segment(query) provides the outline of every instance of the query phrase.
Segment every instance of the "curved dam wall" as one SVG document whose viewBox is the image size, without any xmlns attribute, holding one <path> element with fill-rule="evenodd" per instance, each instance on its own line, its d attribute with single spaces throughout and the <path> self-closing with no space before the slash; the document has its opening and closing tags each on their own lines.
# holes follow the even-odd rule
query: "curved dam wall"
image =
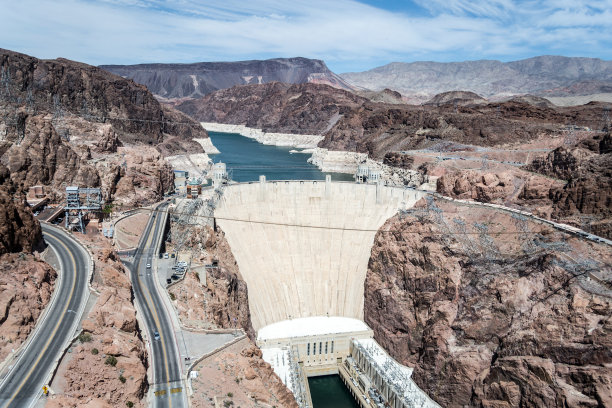
<svg viewBox="0 0 612 408">
<path fill-rule="evenodd" d="M 363 319 L 364 283 L 373 240 L 377 230 L 400 209 L 412 207 L 425 193 L 419 191 L 378 185 L 334 182 L 324 181 L 259 182 L 231 185 L 226 187 L 214 213 L 217 224 L 224 231 L 249 292 L 249 303 L 253 328 L 257 330 L 272 323 L 293 318 L 316 316 L 339 316 Z"/>
</svg>

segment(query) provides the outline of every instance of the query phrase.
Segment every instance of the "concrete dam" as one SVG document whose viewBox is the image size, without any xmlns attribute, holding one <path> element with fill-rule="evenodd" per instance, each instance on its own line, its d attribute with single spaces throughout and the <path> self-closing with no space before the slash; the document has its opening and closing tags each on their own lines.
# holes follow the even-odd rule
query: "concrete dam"
<svg viewBox="0 0 612 408">
<path fill-rule="evenodd" d="M 339 316 L 363 319 L 364 283 L 372 244 L 377 230 L 400 209 L 412 207 L 424 193 L 413 190 L 365 184 L 315 181 L 291 182 L 264 182 L 230 185 L 225 190 L 215 212 L 216 222 L 225 233 L 249 291 L 249 304 L 253 326 L 256 331 L 272 323 L 293 318 L 316 316 Z"/>
<path fill-rule="evenodd" d="M 364 306 L 364 286 L 371 249 L 378 229 L 400 210 L 410 208 L 425 195 L 425 191 L 374 184 L 346 182 L 316 181 L 267 181 L 262 175 L 259 182 L 232 184 L 221 187 L 222 192 L 214 210 L 215 223 L 223 230 L 247 287 L 252 324 L 257 333 L 257 344 L 262 348 L 264 358 L 292 391 L 300 407 L 312 407 L 306 377 L 338 373 L 362 407 L 391 406 L 395 408 L 414 406 L 437 406 L 410 379 L 411 369 L 400 365 L 390 358 L 373 339 L 373 331 L 363 322 Z M 358 368 L 356 355 L 363 341 L 367 342 L 371 355 L 378 355 L 380 361 L 373 359 L 369 365 Z M 378 372 L 402 374 L 391 377 L 372 374 Z"/>
</svg>

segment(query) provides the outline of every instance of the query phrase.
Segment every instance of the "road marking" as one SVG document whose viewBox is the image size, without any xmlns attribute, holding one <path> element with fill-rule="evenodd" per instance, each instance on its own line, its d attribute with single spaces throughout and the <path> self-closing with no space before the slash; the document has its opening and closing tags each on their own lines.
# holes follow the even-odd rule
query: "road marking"
<svg viewBox="0 0 612 408">
<path fill-rule="evenodd" d="M 170 381 L 169 369 L 168 364 L 167 353 L 164 340 L 163 333 L 157 311 L 153 306 L 153 302 L 150 293 L 140 278 L 140 274 L 137 274 L 137 278 L 140 286 L 145 294 L 145 299 L 154 317 L 155 322 L 158 328 L 161 341 L 162 349 L 164 357 L 164 363 L 167 379 L 167 381 Z M 155 227 L 158 221 L 156 218 L 149 230 L 149 235 L 144 247 L 143 248 L 143 253 L 145 249 L 150 247 L 151 240 L 153 235 L 151 234 L 155 229 Z M 140 266 L 142 262 L 142 256 L 141 258 L 136 266 L 137 272 L 140 270 Z M 169 406 L 172 407 L 172 402 L 173 401 L 169 400 Z M 165 389 L 161 395 L 163 395 L 166 393 Z"/>
<path fill-rule="evenodd" d="M 64 247 L 71 259 L 73 267 L 74 277 L 69 297 L 58 321 L 51 335 L 45 344 L 43 349 L 23 380 L 22 381 L 17 389 L 8 401 L 5 406 L 9 406 L 27 382 L 41 359 L 45 354 L 51 342 L 54 338 L 58 330 L 60 325 L 63 321 L 68 309 L 68 306 L 73 296 L 77 278 L 77 271 L 76 262 L 74 257 L 68 248 L 56 235 L 46 232 L 54 238 Z"/>
<path fill-rule="evenodd" d="M 161 396 L 166 395 L 167 391 L 165 390 L 158 390 L 160 391 L 155 391 L 155 393 L 154 393 L 156 397 L 157 397 Z"/>
<path fill-rule="evenodd" d="M 180 393 L 182 392 L 182 388 L 180 387 L 176 387 L 178 388 L 171 388 L 170 392 L 172 393 L 170 394 Z"/>
</svg>

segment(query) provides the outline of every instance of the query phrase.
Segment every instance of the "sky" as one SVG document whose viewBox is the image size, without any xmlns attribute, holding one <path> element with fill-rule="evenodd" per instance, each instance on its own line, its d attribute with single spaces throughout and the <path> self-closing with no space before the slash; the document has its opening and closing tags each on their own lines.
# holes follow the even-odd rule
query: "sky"
<svg viewBox="0 0 612 408">
<path fill-rule="evenodd" d="M 591 57 L 612 60 L 612 0 L 277 0 L 52 0 L 0 0 L 0 47 L 42 58 L 63 57 L 95 65 L 170 62 L 230 61 L 298 56 L 321 59 L 336 73 L 363 71 L 392 62 L 433 61 L 441 62 L 486 59 L 509 61 L 541 55 L 558 55 Z"/>
</svg>

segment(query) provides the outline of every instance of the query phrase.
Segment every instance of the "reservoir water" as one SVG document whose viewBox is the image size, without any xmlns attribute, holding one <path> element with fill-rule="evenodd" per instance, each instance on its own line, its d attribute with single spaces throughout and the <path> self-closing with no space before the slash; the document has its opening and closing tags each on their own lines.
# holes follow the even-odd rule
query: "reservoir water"
<svg viewBox="0 0 612 408">
<path fill-rule="evenodd" d="M 329 375 L 325 376 L 311 377 L 308 380 L 313 404 L 313 408 L 359 408 L 359 406 L 338 375 Z"/>
<path fill-rule="evenodd" d="M 310 154 L 290 153 L 291 147 L 281 147 L 261 144 L 254 140 L 234 133 L 209 132 L 210 139 L 221 153 L 210 156 L 214 162 L 225 162 L 234 182 L 259 181 L 259 175 L 265 175 L 267 180 L 324 180 L 326 173 L 321 172 L 317 167 L 307 162 Z M 343 181 L 354 181 L 353 174 L 335 173 L 327 173 L 332 176 L 332 180 Z"/>
</svg>

